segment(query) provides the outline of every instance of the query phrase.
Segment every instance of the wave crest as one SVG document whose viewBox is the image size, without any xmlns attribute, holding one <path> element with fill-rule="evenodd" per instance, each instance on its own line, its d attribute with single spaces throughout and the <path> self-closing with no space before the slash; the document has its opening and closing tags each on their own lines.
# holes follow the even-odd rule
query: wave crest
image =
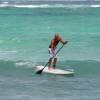
<svg viewBox="0 0 100 100">
<path fill-rule="evenodd" d="M 49 3 L 45 4 L 23 4 L 17 3 L 11 4 L 8 2 L 2 2 L 0 5 L 0 7 L 9 7 L 22 8 L 84 8 L 91 7 L 96 8 L 100 7 L 100 5 L 89 5 L 75 4 L 47 4 Z"/>
</svg>

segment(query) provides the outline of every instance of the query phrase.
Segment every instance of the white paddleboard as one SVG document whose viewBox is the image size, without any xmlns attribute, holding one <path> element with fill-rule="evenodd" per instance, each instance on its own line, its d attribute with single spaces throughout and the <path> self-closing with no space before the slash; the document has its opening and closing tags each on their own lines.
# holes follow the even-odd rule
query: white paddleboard
<svg viewBox="0 0 100 100">
<path fill-rule="evenodd" d="M 55 68 L 55 69 L 48 69 L 48 67 L 46 67 L 44 68 L 44 66 L 41 65 L 41 66 L 36 66 L 36 68 L 35 68 L 35 72 L 38 72 L 39 70 L 43 69 L 43 72 L 42 73 L 55 74 L 55 75 L 70 75 L 73 76 L 74 75 L 74 71 L 71 71 L 71 70 L 62 70 L 62 69 Z M 43 68 L 44 68 L 44 69 Z"/>
</svg>

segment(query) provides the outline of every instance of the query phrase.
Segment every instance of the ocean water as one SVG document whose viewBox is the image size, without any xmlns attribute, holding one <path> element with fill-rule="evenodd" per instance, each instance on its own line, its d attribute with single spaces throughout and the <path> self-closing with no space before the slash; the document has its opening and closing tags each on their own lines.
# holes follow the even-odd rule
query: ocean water
<svg viewBox="0 0 100 100">
<path fill-rule="evenodd" d="M 0 100 L 58 100 L 100 100 L 100 26 L 100 10 L 99 5 L 90 5 L 86 6 L 80 5 L 41 5 L 20 4 L 16 4 L 10 3 L 6 1 L 0 4 Z M 70 42 L 59 52 L 58 57 L 59 62 L 57 63 L 57 67 L 63 69 L 73 69 L 75 72 L 75 76 L 73 77 L 58 76 L 42 74 L 43 75 L 36 75 L 34 72 L 34 67 L 38 65 L 45 65 L 47 62 L 49 57 L 48 54 L 48 45 L 50 44 L 50 40 L 53 38 L 55 33 L 59 33 L 63 40 L 67 40 Z M 62 47 L 59 43 L 58 48 Z"/>
</svg>

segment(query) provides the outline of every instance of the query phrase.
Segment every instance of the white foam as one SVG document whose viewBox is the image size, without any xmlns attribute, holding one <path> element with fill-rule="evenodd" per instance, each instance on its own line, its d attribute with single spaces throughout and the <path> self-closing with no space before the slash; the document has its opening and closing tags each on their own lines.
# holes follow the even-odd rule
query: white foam
<svg viewBox="0 0 100 100">
<path fill-rule="evenodd" d="M 13 7 L 24 8 L 53 8 L 66 7 L 65 5 L 52 5 L 46 4 L 42 4 L 40 5 L 12 5 Z"/>
<path fill-rule="evenodd" d="M 8 4 L 8 2 L 3 2 L 4 4 Z"/>
<path fill-rule="evenodd" d="M 91 5 L 91 7 L 96 8 L 100 7 L 100 5 Z"/>
<path fill-rule="evenodd" d="M 0 7 L 5 7 L 9 6 L 8 2 L 2 2 L 2 4 L 0 4 Z"/>
<path fill-rule="evenodd" d="M 16 67 L 20 68 L 24 67 L 25 68 L 34 68 L 36 65 L 37 64 L 30 61 L 19 61 L 15 63 Z"/>
<path fill-rule="evenodd" d="M 13 50 L 9 51 L 0 51 L 0 53 L 17 53 L 17 51 L 16 50 Z"/>
<path fill-rule="evenodd" d="M 28 4 L 30 5 L 25 4 L 27 5 L 21 4 L 10 4 L 7 2 L 2 2 L 4 3 L 0 4 L 0 7 L 10 7 L 23 8 L 81 8 L 94 7 L 92 8 L 96 7 L 94 8 L 99 7 L 100 7 L 100 5 L 71 5 L 59 4 L 49 5 L 51 4 L 46 4 L 32 5 Z"/>
</svg>

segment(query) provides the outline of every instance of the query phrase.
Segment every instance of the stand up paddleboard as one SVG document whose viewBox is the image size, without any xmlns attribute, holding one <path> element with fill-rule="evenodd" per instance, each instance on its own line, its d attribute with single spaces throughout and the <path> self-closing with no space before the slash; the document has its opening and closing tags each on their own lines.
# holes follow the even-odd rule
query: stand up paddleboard
<svg viewBox="0 0 100 100">
<path fill-rule="evenodd" d="M 44 69 L 43 72 L 42 73 L 52 74 L 57 75 L 64 75 L 73 76 L 74 75 L 74 71 L 68 70 L 64 70 L 56 68 L 54 69 L 48 69 L 47 65 L 45 68 L 44 68 L 44 66 L 40 65 L 42 66 L 36 66 L 35 71 L 36 72 L 37 72 L 42 69 L 43 69 L 43 67 Z"/>
</svg>

